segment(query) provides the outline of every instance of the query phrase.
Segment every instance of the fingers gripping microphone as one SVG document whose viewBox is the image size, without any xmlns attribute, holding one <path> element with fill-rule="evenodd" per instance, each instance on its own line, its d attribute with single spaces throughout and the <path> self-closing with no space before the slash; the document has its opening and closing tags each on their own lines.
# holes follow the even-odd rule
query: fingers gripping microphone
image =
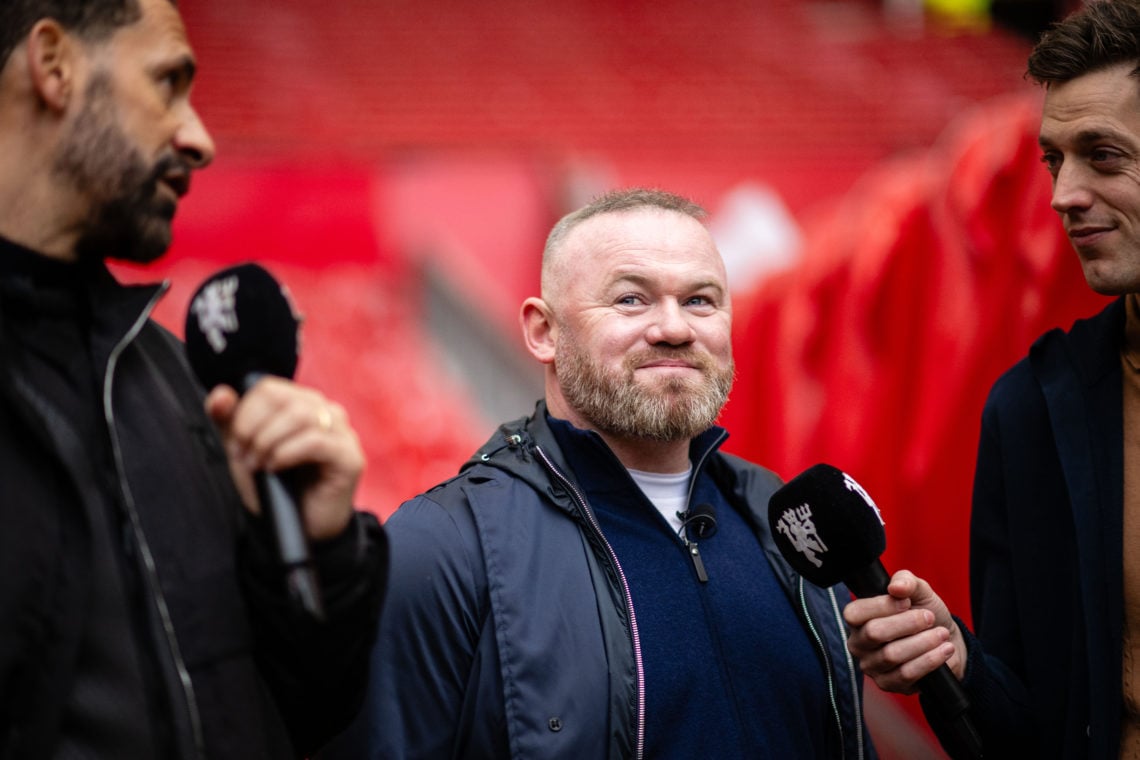
<svg viewBox="0 0 1140 760">
<path fill-rule="evenodd" d="M 880 512 L 866 491 L 849 475 L 827 464 L 816 464 L 792 479 L 772 495 L 769 502 L 769 518 L 773 536 L 782 555 L 804 579 L 824 588 L 842 582 L 859 598 L 886 594 L 890 577 L 879 559 L 887 544 Z M 968 714 L 969 702 L 960 683 L 944 664 L 918 681 L 918 689 L 935 704 L 951 728 L 953 747 L 947 747 L 955 758 L 981 758 L 981 741 Z"/>
<path fill-rule="evenodd" d="M 271 375 L 292 379 L 298 360 L 298 318 L 284 289 L 267 270 L 251 262 L 217 272 L 203 283 L 192 297 L 185 324 L 185 343 L 189 364 L 207 389 L 223 383 L 245 394 L 262 376 Z M 257 472 L 255 478 L 259 499 L 265 513 L 270 516 L 280 557 L 285 569 L 290 596 L 303 611 L 317 619 L 324 619 L 323 606 L 295 498 L 277 473 Z"/>
</svg>

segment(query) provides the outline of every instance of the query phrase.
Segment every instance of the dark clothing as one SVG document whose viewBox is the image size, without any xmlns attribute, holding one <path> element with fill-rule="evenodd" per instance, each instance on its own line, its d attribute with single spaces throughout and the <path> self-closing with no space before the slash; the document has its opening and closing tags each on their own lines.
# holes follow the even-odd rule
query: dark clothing
<svg viewBox="0 0 1140 760">
<path fill-rule="evenodd" d="M 742 642 L 748 633 L 763 637 L 766 620 L 753 619 L 742 631 L 712 632 L 708 626 L 732 621 L 718 594 L 740 591 L 747 577 L 764 575 L 750 563 L 768 564 L 779 586 L 780 601 L 768 601 L 792 621 L 812 654 L 809 669 L 828 699 L 818 715 L 803 717 L 817 733 L 825 758 L 874 757 L 861 715 L 861 675 L 847 653 L 840 609 L 847 598 L 845 590 L 819 590 L 796 576 L 779 555 L 767 527 L 767 500 L 780 483 L 773 473 L 715 449 L 722 432 L 696 443 L 695 487 L 712 490 L 725 513 L 734 512 L 753 534 L 747 556 L 730 559 L 713 547 L 720 534 L 703 542 L 709 554 L 709 584 L 701 590 L 690 562 L 658 514 L 649 514 L 640 526 L 662 540 L 684 595 L 678 598 L 678 618 L 701 614 L 702 622 L 678 619 L 675 675 L 688 683 L 669 683 L 668 641 L 658 641 L 666 612 L 656 607 L 666 583 L 631 577 L 620 552 L 633 549 L 625 536 L 611 544 L 614 510 L 631 506 L 629 492 L 638 488 L 596 436 L 590 435 L 596 456 L 558 438 L 541 402 L 533 416 L 503 425 L 454 478 L 402 505 L 387 523 L 394 551 L 390 597 L 373 657 L 369 696 L 352 730 L 322 754 L 322 758 L 635 758 L 654 755 L 646 746 L 658 735 L 682 737 L 687 746 L 731 747 L 728 756 L 741 756 L 739 744 L 757 705 L 752 688 L 738 680 L 757 675 L 734 667 L 739 661 L 761 662 L 737 648 L 748 645 L 768 651 L 767 641 Z M 703 688 L 731 711 L 702 733 L 700 742 Z M 625 494 L 601 496 L 599 473 L 624 479 Z M 735 650 L 690 651 L 687 646 L 701 636 Z M 704 664 L 709 682 L 688 693 L 694 663 Z M 765 682 L 771 696 L 801 692 L 794 684 Z M 726 525 L 725 541 L 747 545 L 741 531 Z M 681 727 L 647 724 L 647 712 L 659 719 L 679 720 Z M 730 736 L 714 736 L 726 720 L 737 725 Z M 630 571 L 644 575 L 649 566 L 631 557 Z M 643 610 L 653 631 L 653 643 L 641 627 Z M 598 496 L 608 503 L 605 518 L 595 509 Z M 693 612 L 704 603 L 719 605 L 713 613 Z"/>
<path fill-rule="evenodd" d="M 995 383 L 983 411 L 971 524 L 971 596 L 976 638 L 965 631 L 969 657 L 964 681 L 987 757 L 1117 758 L 1121 716 L 1122 558 L 1122 392 L 1120 358 L 1124 321 L 1123 298 L 1090 319 L 1077 321 L 1068 333 L 1056 329 L 1042 336 L 1023 359 Z"/>
<path fill-rule="evenodd" d="M 826 675 L 788 596 L 778 584 L 755 534 L 702 465 L 728 435 L 717 427 L 696 438 L 689 447 L 693 467 L 689 503 L 711 505 L 718 525 L 714 534 L 696 545 L 709 582 L 701 582 L 687 547 L 597 434 L 577 429 L 563 420 L 549 419 L 550 426 L 628 580 L 638 620 L 646 693 L 645 756 L 657 759 L 708 757 L 838 757 L 838 748 L 827 749 L 829 711 L 827 706 Z"/>
<path fill-rule="evenodd" d="M 296 618 L 290 610 L 269 535 L 240 505 L 217 434 L 202 408 L 202 392 L 186 367 L 180 343 L 146 317 L 162 289 L 119 286 L 101 264 L 64 265 L 0 241 L 0 572 L 0 758 L 68 757 L 281 758 L 302 756 L 350 719 L 362 693 L 366 657 L 384 589 L 386 546 L 381 528 L 372 517 L 358 514 L 343 535 L 314 548 L 330 619 L 324 627 Z"/>
<path fill-rule="evenodd" d="M 74 679 L 61 713 L 58 740 L 52 755 L 57 758 L 93 756 L 143 760 L 173 753 L 172 737 L 161 728 L 170 725 L 170 702 L 147 649 L 150 639 L 138 566 L 129 561 L 117 501 L 112 458 L 105 425 L 100 424 L 98 384 L 108 357 L 93 358 L 90 337 L 94 316 L 89 279 L 100 274 L 91 267 L 52 259 L 15 246 L 5 246 L 0 259 L 0 307 L 12 357 L 18 357 L 29 384 L 58 405 L 61 418 L 70 424 L 79 440 L 87 442 L 97 487 L 89 491 L 91 509 L 84 513 L 89 524 L 91 593 L 77 651 Z"/>
</svg>

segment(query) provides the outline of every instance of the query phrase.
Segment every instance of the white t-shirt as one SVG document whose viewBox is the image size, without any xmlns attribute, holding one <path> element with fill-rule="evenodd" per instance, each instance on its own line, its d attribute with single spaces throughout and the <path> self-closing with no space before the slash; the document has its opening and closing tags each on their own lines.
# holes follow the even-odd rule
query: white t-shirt
<svg viewBox="0 0 1140 760">
<path fill-rule="evenodd" d="M 691 465 L 686 471 L 674 474 L 653 473 L 630 469 L 628 471 L 643 492 L 662 514 L 675 532 L 679 532 L 682 524 L 681 518 L 677 516 L 677 512 L 686 510 L 689 485 L 692 471 Z"/>
</svg>

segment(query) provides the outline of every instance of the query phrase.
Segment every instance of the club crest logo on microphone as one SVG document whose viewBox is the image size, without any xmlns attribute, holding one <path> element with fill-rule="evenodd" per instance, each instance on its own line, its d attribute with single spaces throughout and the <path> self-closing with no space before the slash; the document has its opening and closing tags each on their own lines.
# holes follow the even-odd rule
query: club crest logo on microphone
<svg viewBox="0 0 1140 760">
<path fill-rule="evenodd" d="M 886 525 L 883 519 L 880 511 L 876 504 L 864 488 L 847 473 L 843 472 L 844 485 L 847 489 L 856 493 L 861 496 L 864 500 L 873 510 L 881 525 Z"/>
<path fill-rule="evenodd" d="M 239 283 L 237 274 L 207 284 L 193 301 L 190 307 L 196 318 L 200 330 L 215 353 L 221 354 L 227 347 L 227 334 L 237 332 L 239 325 L 235 305 L 235 301 Z"/>
<path fill-rule="evenodd" d="M 801 554 L 816 567 L 821 567 L 823 563 L 818 555 L 828 552 L 828 548 L 821 539 L 812 520 L 812 512 L 809 504 L 805 503 L 798 507 L 785 510 L 780 517 L 776 525 L 777 531 L 787 537 L 793 549 Z"/>
</svg>

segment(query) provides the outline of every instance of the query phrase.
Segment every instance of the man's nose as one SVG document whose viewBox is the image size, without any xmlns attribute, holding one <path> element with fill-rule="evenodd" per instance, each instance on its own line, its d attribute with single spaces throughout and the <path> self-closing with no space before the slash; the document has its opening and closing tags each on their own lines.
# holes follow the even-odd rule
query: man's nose
<svg viewBox="0 0 1140 760">
<path fill-rule="evenodd" d="M 680 303 L 672 299 L 667 299 L 658 304 L 654 311 L 654 319 L 647 333 L 647 339 L 650 344 L 663 343 L 671 345 L 682 345 L 692 342 L 695 338 L 695 332 L 690 321 L 692 317 L 688 314 Z"/>
<path fill-rule="evenodd" d="M 209 165 L 213 160 L 215 153 L 215 145 L 212 138 L 194 107 L 187 105 L 187 113 L 183 123 L 175 135 L 174 146 L 178 153 L 185 158 L 193 169 L 202 169 Z"/>
</svg>

